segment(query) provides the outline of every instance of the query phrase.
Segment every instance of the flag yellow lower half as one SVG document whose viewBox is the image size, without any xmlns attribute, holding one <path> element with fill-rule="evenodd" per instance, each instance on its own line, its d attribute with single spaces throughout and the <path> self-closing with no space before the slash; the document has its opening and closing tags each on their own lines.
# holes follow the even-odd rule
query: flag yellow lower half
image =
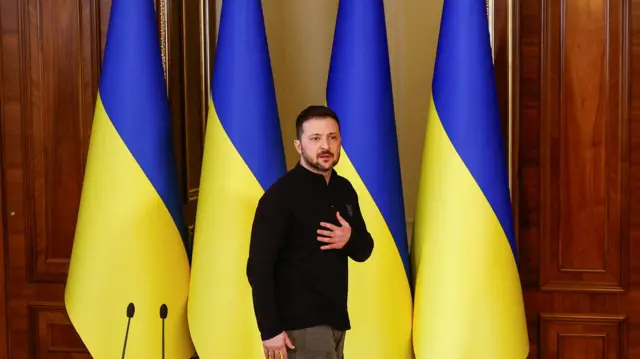
<svg viewBox="0 0 640 359">
<path fill-rule="evenodd" d="M 70 319 L 94 359 L 121 358 L 128 321 L 127 308 L 130 302 L 135 305 L 135 313 L 131 320 L 127 343 L 126 358 L 160 358 L 162 353 L 162 321 L 160 317 L 161 304 L 167 304 L 168 314 L 165 323 L 165 359 L 188 359 L 194 352 L 189 334 L 186 316 L 189 279 L 189 264 L 184 246 L 174 220 L 160 197 L 120 137 L 109 118 L 98 95 L 73 251 L 65 293 L 65 304 Z"/>
<path fill-rule="evenodd" d="M 411 333 L 412 321 L 412 299 L 409 281 L 396 244 L 383 216 L 347 154 L 343 149 L 336 171 L 349 180 L 358 194 L 360 207 L 368 229 L 374 240 L 374 249 L 370 258 L 364 262 L 349 261 L 349 274 L 348 307 L 352 328 L 347 334 L 345 342 L 345 358 L 378 358 L 411 359 L 412 355 Z"/>
<path fill-rule="evenodd" d="M 414 345 L 417 359 L 445 358 L 450 359 L 522 359 L 528 355 L 528 341 L 524 308 L 517 265 L 507 238 L 496 215 L 483 193 L 447 136 L 432 99 L 429 115 L 415 222 L 412 259 L 415 277 Z"/>
<path fill-rule="evenodd" d="M 257 204 L 263 193 L 263 189 L 225 132 L 211 101 L 204 153 L 205 161 L 202 172 L 196 221 L 192 262 L 192 274 L 188 312 L 191 334 L 199 355 L 203 359 L 228 358 L 257 359 L 264 358 L 260 335 L 254 314 L 251 290 L 246 274 L 246 268 L 252 223 Z"/>
</svg>

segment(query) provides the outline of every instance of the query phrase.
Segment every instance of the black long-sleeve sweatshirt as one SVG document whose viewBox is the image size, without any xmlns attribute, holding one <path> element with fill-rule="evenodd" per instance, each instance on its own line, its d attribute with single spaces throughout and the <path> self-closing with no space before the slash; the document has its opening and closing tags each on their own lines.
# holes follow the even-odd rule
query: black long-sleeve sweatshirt
<svg viewBox="0 0 640 359">
<path fill-rule="evenodd" d="M 262 340 L 270 339 L 285 330 L 301 329 L 321 325 L 328 325 L 337 330 L 350 330 L 350 322 L 347 307 L 348 275 L 348 257 L 361 263 L 370 257 L 374 245 L 361 213 L 356 192 L 348 180 L 338 175 L 334 170 L 328 183 L 323 176 L 312 172 L 299 164 L 268 188 L 260 200 L 255 215 L 251 236 L 250 251 L 247 266 L 247 275 L 252 288 L 254 309 Z M 326 243 L 318 241 L 317 229 L 327 229 L 320 226 L 320 222 L 327 222 L 340 226 L 336 215 L 338 211 L 349 224 L 352 230 L 349 242 L 341 249 L 320 250 Z"/>
</svg>

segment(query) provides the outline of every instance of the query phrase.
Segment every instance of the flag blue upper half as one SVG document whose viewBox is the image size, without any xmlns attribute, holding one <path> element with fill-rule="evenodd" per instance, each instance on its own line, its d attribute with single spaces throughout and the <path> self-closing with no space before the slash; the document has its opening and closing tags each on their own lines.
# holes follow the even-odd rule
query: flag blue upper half
<svg viewBox="0 0 640 359">
<path fill-rule="evenodd" d="M 186 234 L 182 218 L 182 203 L 178 185 L 169 108 L 164 76 L 155 10 L 153 0 L 113 0 L 110 14 L 107 38 L 100 83 L 99 92 L 107 114 L 122 139 L 166 205 L 184 239 Z"/>
<path fill-rule="evenodd" d="M 261 3 L 260 0 L 223 1 L 219 30 L 212 89 L 212 97 L 215 108 L 222 125 L 237 150 L 261 185 L 265 190 L 286 171 L 285 159 L 269 53 Z"/>
<path fill-rule="evenodd" d="M 396 243 L 408 276 L 410 271 L 404 208 L 394 113 L 394 109 L 383 0 L 340 0 L 339 5 L 327 89 L 327 103 L 336 113 L 340 120 L 344 148 L 384 218 Z"/>
<path fill-rule="evenodd" d="M 510 243 L 514 256 L 516 251 L 508 181 L 508 172 L 495 84 L 489 31 L 485 0 L 445 0 L 441 23 L 433 83 L 433 97 L 436 109 L 445 130 L 453 145 L 483 192 L 498 218 Z"/>
</svg>

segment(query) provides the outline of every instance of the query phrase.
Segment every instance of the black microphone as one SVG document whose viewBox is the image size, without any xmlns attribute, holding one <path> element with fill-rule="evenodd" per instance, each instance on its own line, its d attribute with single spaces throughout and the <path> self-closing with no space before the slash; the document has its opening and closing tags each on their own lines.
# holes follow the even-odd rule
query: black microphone
<svg viewBox="0 0 640 359">
<path fill-rule="evenodd" d="M 125 357 L 127 343 L 131 320 L 135 313 L 135 307 L 133 303 L 129 303 L 126 310 L 126 314 L 128 318 L 127 327 L 124 340 L 122 356 L 122 359 L 126 358 Z"/>
<path fill-rule="evenodd" d="M 165 357 L 165 319 L 167 318 L 168 312 L 168 308 L 166 304 L 162 304 L 160 307 L 160 317 L 162 320 L 162 359 L 166 358 Z"/>
</svg>

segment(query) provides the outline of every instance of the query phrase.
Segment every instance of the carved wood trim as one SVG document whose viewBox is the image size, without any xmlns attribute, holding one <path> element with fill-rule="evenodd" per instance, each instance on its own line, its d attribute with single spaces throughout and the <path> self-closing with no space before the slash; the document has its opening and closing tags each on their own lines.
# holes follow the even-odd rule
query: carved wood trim
<svg viewBox="0 0 640 359">
<path fill-rule="evenodd" d="M 520 130 L 520 46 L 519 0 L 502 0 L 509 4 L 506 14 L 508 27 L 511 31 L 507 31 L 509 50 L 506 55 L 508 88 L 507 105 L 509 109 L 509 126 L 508 131 L 510 155 L 510 184 L 514 223 L 514 229 L 518 251 L 518 256 L 520 253 L 520 206 L 519 204 L 520 198 L 519 166 L 520 144 L 519 134 Z"/>
<path fill-rule="evenodd" d="M 492 47 L 496 85 L 500 112 L 502 121 L 502 133 L 504 142 L 505 154 L 509 168 L 509 178 L 512 201 L 512 208 L 517 250 L 519 254 L 518 197 L 518 165 L 517 161 L 518 149 L 518 93 L 519 89 L 518 82 L 518 69 L 519 51 L 515 51 L 518 47 L 518 34 L 517 21 L 518 1 L 510 0 L 486 0 L 487 11 L 491 13 L 489 17 L 492 41 Z"/>
<path fill-rule="evenodd" d="M 0 15 L 0 273 L 0 359 L 9 359 L 7 342 L 9 326 L 7 312 L 7 298 L 8 292 L 6 278 L 8 275 L 8 264 L 5 259 L 7 251 L 6 246 L 8 245 L 7 234 L 4 224 L 4 220 L 7 214 L 3 205 L 5 198 L 4 189 L 5 191 L 5 180 L 3 168 L 6 161 L 4 154 L 2 140 L 4 136 L 4 128 L 3 95 L 4 94 L 2 76 L 2 58 L 3 48 L 2 35 L 3 29 L 2 22 L 2 18 Z M 0 13 L 2 13 L 3 6 L 0 2 Z"/>
<path fill-rule="evenodd" d="M 624 315 L 595 314 L 589 313 L 582 314 L 576 313 L 546 313 L 542 312 L 538 314 L 541 321 L 567 322 L 590 323 L 605 323 L 618 324 L 623 325 L 628 316 Z"/>
<path fill-rule="evenodd" d="M 169 82 L 168 81 L 168 62 L 170 57 L 170 53 L 169 49 L 170 45 L 168 39 L 170 31 L 170 27 L 167 14 L 167 2 L 170 0 L 157 0 L 157 13 L 159 32 L 162 62 L 163 66 L 164 74 L 167 90 L 168 91 Z"/>
<path fill-rule="evenodd" d="M 3 77 L 3 65 L 2 61 L 3 57 L 3 37 L 4 29 L 1 15 L 0 18 L 0 272 L 1 270 L 0 279 L 0 359 L 8 359 L 8 344 L 7 342 L 9 326 L 7 312 L 7 295 L 8 295 L 6 278 L 8 273 L 8 264 L 5 259 L 7 251 L 6 246 L 8 245 L 6 229 L 4 225 L 4 221 L 7 215 L 3 206 L 5 198 L 5 180 L 3 168 L 6 161 L 4 151 L 1 150 L 3 147 L 2 139 L 4 138 L 4 117 L 3 102 L 4 98 Z M 7 10 L 2 8 L 6 7 L 0 1 L 0 14 Z"/>
</svg>

